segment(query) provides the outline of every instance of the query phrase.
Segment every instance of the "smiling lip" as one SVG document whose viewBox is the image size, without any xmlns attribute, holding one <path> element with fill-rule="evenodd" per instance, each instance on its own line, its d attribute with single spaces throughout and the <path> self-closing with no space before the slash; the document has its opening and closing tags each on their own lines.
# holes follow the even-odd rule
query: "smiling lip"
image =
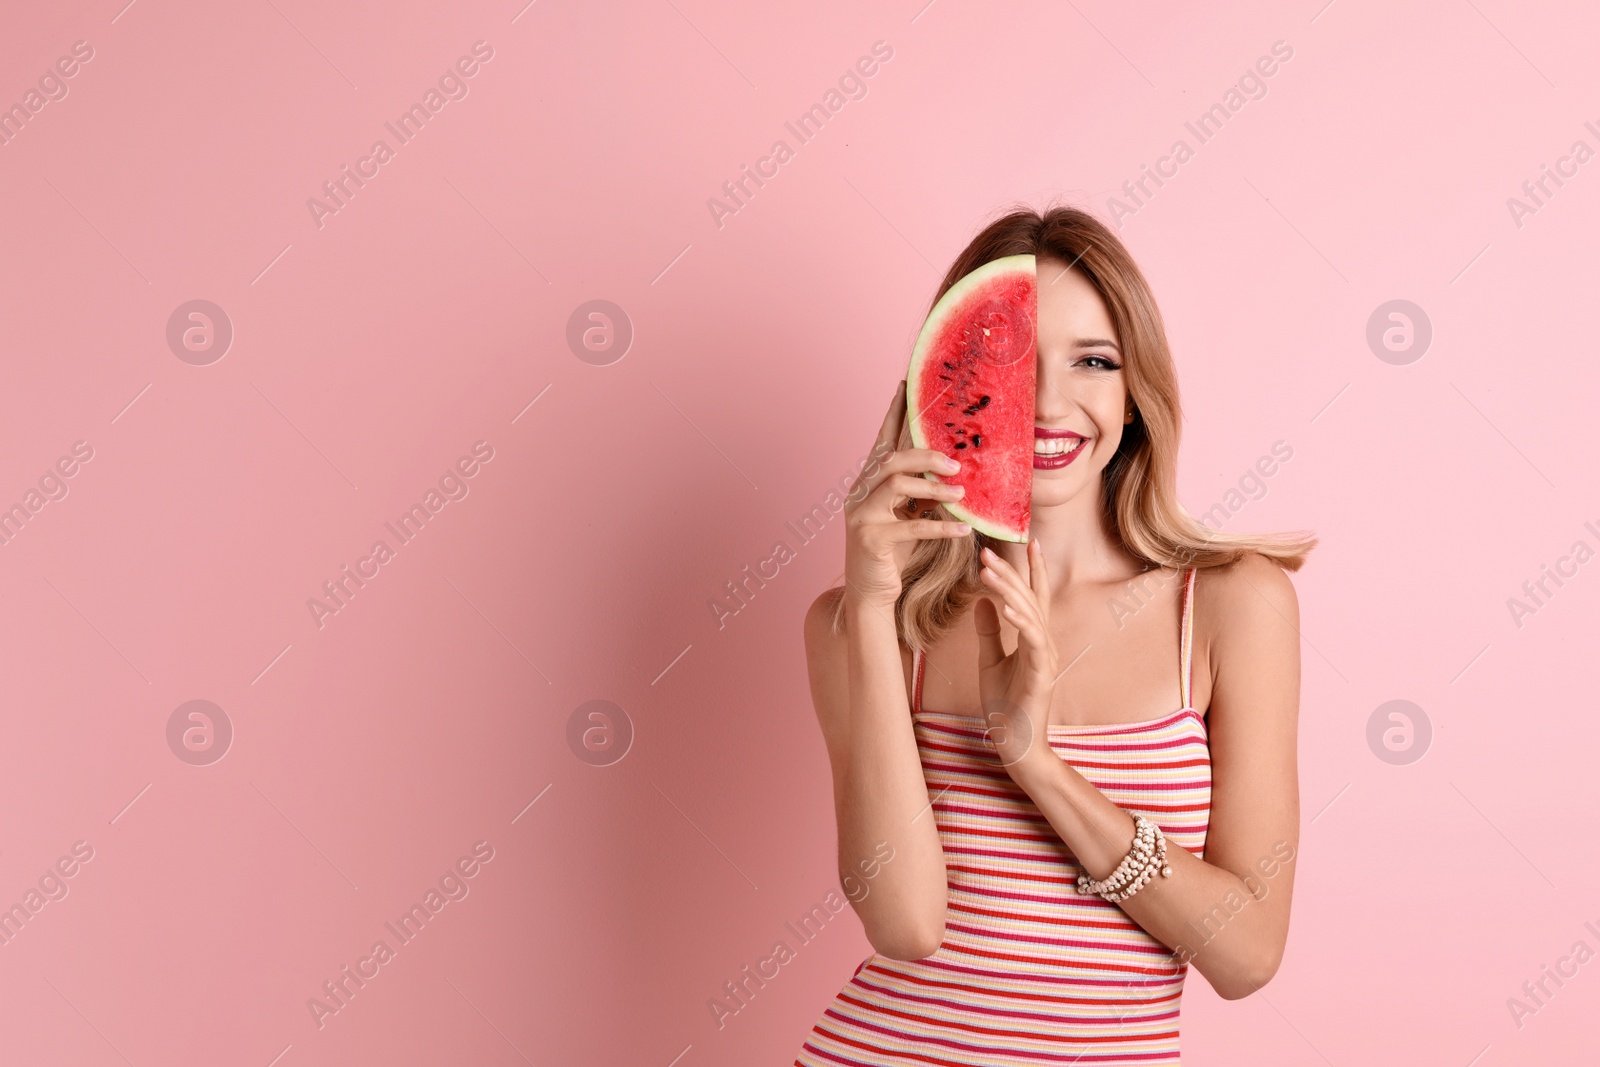
<svg viewBox="0 0 1600 1067">
<path fill-rule="evenodd" d="M 1080 444 L 1072 452 L 1046 455 L 1035 453 L 1033 457 L 1033 466 L 1035 470 L 1052 470 L 1064 468 L 1086 449 L 1086 444 Z M 1040 427 L 1035 426 L 1035 440 L 1079 439 L 1086 442 L 1084 435 L 1069 430 Z"/>
</svg>

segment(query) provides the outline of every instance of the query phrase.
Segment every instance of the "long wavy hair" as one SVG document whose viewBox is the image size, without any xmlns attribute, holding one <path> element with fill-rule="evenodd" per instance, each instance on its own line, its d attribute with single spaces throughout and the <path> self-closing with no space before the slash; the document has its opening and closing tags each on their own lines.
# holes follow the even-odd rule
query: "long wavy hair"
<svg viewBox="0 0 1600 1067">
<path fill-rule="evenodd" d="M 960 279 L 991 260 L 1020 253 L 1059 259 L 1090 281 L 1106 304 L 1121 350 L 1135 415 L 1102 475 L 1101 505 L 1108 528 L 1129 553 L 1158 568 L 1218 567 L 1232 563 L 1251 552 L 1261 553 L 1289 571 L 1297 571 L 1318 539 L 1307 531 L 1281 535 L 1225 533 L 1213 530 L 1189 514 L 1176 499 L 1176 467 L 1182 418 L 1176 372 L 1159 309 L 1145 277 L 1115 234 L 1092 215 L 1071 207 L 1053 207 L 1042 214 L 1030 209 L 1016 209 L 986 226 L 955 259 L 929 305 L 929 310 Z M 981 592 L 979 551 L 994 540 L 976 531 L 969 537 L 919 541 L 902 575 L 902 590 L 896 604 L 896 629 L 909 647 L 926 649 L 951 628 Z M 836 601 L 832 625 L 837 633 L 844 625 L 843 597 Z M 912 448 L 908 429 L 903 429 L 897 449 Z M 933 509 L 937 518 L 954 521 L 942 508 Z"/>
</svg>

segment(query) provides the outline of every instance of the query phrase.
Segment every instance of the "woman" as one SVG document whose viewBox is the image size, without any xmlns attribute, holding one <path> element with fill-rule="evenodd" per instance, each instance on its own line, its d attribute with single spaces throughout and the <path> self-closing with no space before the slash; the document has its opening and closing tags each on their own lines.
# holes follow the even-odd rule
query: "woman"
<svg viewBox="0 0 1600 1067">
<path fill-rule="evenodd" d="M 1193 519 L 1175 500 L 1179 391 L 1160 316 L 1146 281 L 1113 232 L 1082 211 L 1007 214 L 980 233 L 949 269 L 939 294 L 981 264 L 1006 255 L 1034 253 L 1038 270 L 1036 437 L 1030 544 L 990 541 L 936 506 L 962 490 L 923 478 L 958 470 L 950 456 L 909 448 L 902 381 L 847 507 L 845 584 L 815 601 L 805 625 L 811 691 L 832 766 L 842 881 L 874 949 L 814 1027 L 797 1065 L 1178 1064 L 1181 990 L 1191 962 L 1224 999 L 1246 997 L 1274 975 L 1286 945 L 1299 817 L 1296 754 L 1299 672 L 1297 597 L 1284 571 L 1298 569 L 1316 539 L 1219 534 Z"/>
</svg>

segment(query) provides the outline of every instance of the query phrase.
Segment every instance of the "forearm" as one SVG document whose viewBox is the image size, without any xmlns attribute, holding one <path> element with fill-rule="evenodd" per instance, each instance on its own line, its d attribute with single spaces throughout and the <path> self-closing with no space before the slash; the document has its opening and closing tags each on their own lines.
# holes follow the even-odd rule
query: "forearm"
<svg viewBox="0 0 1600 1067">
<path fill-rule="evenodd" d="M 1118 903 L 1134 922 L 1201 972 L 1223 998 L 1232 999 L 1248 995 L 1270 978 L 1282 953 L 1286 927 L 1277 907 L 1245 906 L 1267 899 L 1266 887 L 1258 880 L 1254 891 L 1237 874 L 1202 860 L 1169 840 L 1166 855 L 1171 877 L 1155 876 L 1134 895 Z M 1034 753 L 1011 768 L 1014 780 L 1026 791 L 1090 877 L 1098 881 L 1108 877 L 1128 853 L 1134 835 L 1133 813 L 1118 806 L 1078 771 L 1051 751 Z"/>
<path fill-rule="evenodd" d="M 909 958 L 930 954 L 942 938 L 947 890 L 945 866 L 911 721 L 896 630 L 890 613 L 867 602 L 847 604 L 849 715 L 847 755 L 836 794 L 840 872 L 855 871 L 885 843 L 893 848 L 893 861 L 879 869 L 868 893 L 853 904 L 874 947 L 887 955 Z"/>
</svg>

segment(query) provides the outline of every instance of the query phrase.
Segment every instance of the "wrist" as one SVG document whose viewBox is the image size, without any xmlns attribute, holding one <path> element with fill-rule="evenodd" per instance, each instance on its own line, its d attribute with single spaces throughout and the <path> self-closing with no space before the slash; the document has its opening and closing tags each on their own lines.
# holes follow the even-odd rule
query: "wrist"
<svg viewBox="0 0 1600 1067">
<path fill-rule="evenodd" d="M 898 594 L 887 597 L 875 596 L 861 592 L 853 583 L 846 583 L 844 595 L 844 610 L 847 617 L 885 618 L 892 622 Z"/>
<path fill-rule="evenodd" d="M 1034 742 L 1022 756 L 1003 765 L 1013 781 L 1031 795 L 1038 789 L 1045 787 L 1052 780 L 1051 775 L 1060 771 L 1064 764 L 1043 738 L 1036 738 Z"/>
</svg>

